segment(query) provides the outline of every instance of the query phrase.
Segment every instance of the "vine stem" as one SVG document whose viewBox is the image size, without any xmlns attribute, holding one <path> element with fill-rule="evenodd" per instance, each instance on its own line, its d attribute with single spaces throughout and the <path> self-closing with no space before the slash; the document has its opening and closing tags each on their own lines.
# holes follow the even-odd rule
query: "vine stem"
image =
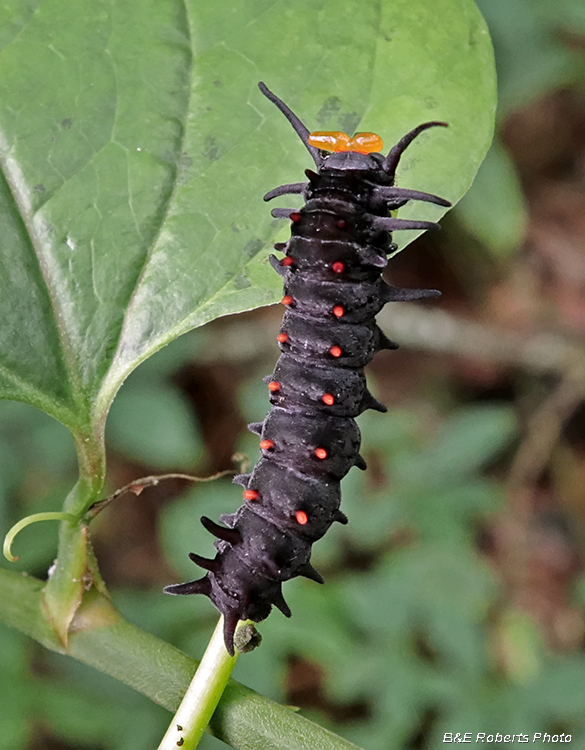
<svg viewBox="0 0 585 750">
<path fill-rule="evenodd" d="M 223 627 L 223 616 L 221 616 L 197 670 L 157 750 L 175 750 L 179 747 L 183 750 L 192 750 L 196 748 L 217 706 L 231 675 L 239 655 L 237 648 L 233 657 L 229 655 L 224 644 Z"/>
</svg>

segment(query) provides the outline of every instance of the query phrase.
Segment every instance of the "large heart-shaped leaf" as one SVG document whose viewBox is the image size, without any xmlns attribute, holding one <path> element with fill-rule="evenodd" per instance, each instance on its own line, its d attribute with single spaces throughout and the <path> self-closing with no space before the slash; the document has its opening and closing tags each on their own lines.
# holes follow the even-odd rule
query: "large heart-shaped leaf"
<svg viewBox="0 0 585 750">
<path fill-rule="evenodd" d="M 284 1 L 238 0 L 226 6 L 190 0 L 144 0 L 139 3 L 113 3 L 102 0 L 11 0 L 0 9 L 0 315 L 0 396 L 35 403 L 80 435 L 100 429 L 111 399 L 124 378 L 139 362 L 178 335 L 217 316 L 271 303 L 277 298 L 279 282 L 266 263 L 267 247 L 278 230 L 260 196 L 282 180 L 300 180 L 309 156 L 280 114 L 262 97 L 255 84 L 262 79 L 297 111 L 310 128 L 373 129 L 384 137 L 388 146 L 408 129 L 426 119 L 448 120 L 450 129 L 430 131 L 412 146 L 400 173 L 400 183 L 458 199 L 468 187 L 491 139 L 495 79 L 487 28 L 471 0 L 399 0 L 375 5 L 354 0 Z M 437 206 L 419 206 L 400 215 L 438 218 Z"/>
</svg>

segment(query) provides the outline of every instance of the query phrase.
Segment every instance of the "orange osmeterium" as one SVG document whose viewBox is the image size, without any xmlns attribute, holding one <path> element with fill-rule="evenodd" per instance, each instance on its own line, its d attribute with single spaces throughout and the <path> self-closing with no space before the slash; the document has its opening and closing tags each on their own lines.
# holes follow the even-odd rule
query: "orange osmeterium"
<svg viewBox="0 0 585 750">
<path fill-rule="evenodd" d="M 340 131 L 320 131 L 311 133 L 308 137 L 308 144 L 322 150 L 336 152 L 346 152 L 351 151 L 365 154 L 380 152 L 383 148 L 383 142 L 379 135 L 372 133 L 359 133 L 352 137 Z"/>
</svg>

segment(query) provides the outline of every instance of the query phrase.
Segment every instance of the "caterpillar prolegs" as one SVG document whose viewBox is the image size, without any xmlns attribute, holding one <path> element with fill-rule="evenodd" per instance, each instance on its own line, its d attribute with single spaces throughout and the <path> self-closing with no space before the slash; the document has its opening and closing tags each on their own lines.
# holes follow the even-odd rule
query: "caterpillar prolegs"
<svg viewBox="0 0 585 750">
<path fill-rule="evenodd" d="M 208 572 L 198 580 L 166 587 L 165 592 L 176 595 L 205 594 L 224 616 L 224 639 L 229 654 L 234 652 L 233 637 L 238 620 L 262 621 L 275 605 L 287 617 L 292 614 L 282 595 L 282 582 L 301 575 L 321 583 L 323 579 L 310 563 L 312 546 L 335 522 L 348 523 L 340 507 L 340 481 L 352 467 L 367 468 L 359 452 L 361 435 L 354 418 L 368 409 L 387 411 L 368 391 L 363 369 L 379 350 L 397 348 L 376 325 L 375 316 L 387 302 L 419 299 L 439 296 L 436 290 L 402 289 L 390 286 L 380 277 L 394 248 L 390 233 L 400 229 L 438 229 L 437 223 L 396 219 L 390 213 L 410 200 L 428 201 L 448 208 L 449 202 L 435 195 L 394 186 L 395 171 L 403 151 L 424 130 L 447 123 L 425 122 L 406 134 L 384 157 L 380 137 L 366 132 L 351 138 L 343 133 L 311 133 L 289 108 L 261 82 L 259 89 L 283 113 L 315 161 L 316 171 L 306 170 L 307 182 L 279 186 L 265 195 L 265 201 L 286 194 L 301 194 L 306 204 L 300 209 L 274 209 L 271 215 L 291 220 L 291 239 L 275 247 L 285 258 L 269 257 L 273 268 L 283 277 L 285 311 L 278 341 L 281 353 L 268 385 L 271 409 L 263 423 L 249 424 L 249 429 L 260 436 L 261 456 L 252 473 L 235 477 L 234 481 L 244 486 L 244 503 L 235 513 L 220 516 L 221 526 L 205 516 L 200 521 L 217 538 L 215 559 L 207 559 L 191 552 L 190 559 Z"/>
</svg>

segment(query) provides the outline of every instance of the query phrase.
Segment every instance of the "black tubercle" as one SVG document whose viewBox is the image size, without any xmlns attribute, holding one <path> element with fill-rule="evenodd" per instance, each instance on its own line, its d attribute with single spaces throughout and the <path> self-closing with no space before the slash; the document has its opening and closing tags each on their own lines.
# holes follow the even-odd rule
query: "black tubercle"
<svg viewBox="0 0 585 750">
<path fill-rule="evenodd" d="M 270 256 L 270 263 L 283 278 L 286 310 L 278 340 L 282 352 L 272 375 L 266 378 L 272 408 L 263 423 L 251 423 L 248 428 L 261 437 L 262 456 L 250 474 L 237 475 L 233 480 L 244 487 L 244 504 L 234 513 L 221 516 L 222 526 L 203 515 L 201 522 L 216 538 L 214 560 L 190 553 L 191 560 L 208 572 L 201 579 L 164 588 L 166 593 L 181 595 L 197 593 L 207 595 L 224 616 L 224 635 L 227 652 L 234 653 L 233 639 L 238 620 L 262 621 L 275 605 L 287 618 L 292 614 L 282 595 L 282 582 L 301 575 L 323 584 L 323 579 L 310 563 L 312 544 L 323 536 L 334 522 L 348 523 L 340 506 L 340 480 L 353 467 L 367 469 L 360 452 L 360 433 L 354 418 L 367 409 L 387 411 L 367 389 L 363 367 L 382 349 L 397 348 L 375 324 L 375 316 L 389 301 L 407 301 L 439 296 L 437 290 L 403 289 L 387 285 L 380 276 L 395 248 L 389 232 L 404 229 L 436 229 L 437 223 L 397 219 L 389 213 L 410 199 L 450 206 L 449 202 L 435 195 L 394 186 L 394 174 L 402 153 L 417 135 L 430 127 L 446 125 L 441 122 L 424 123 L 405 135 L 387 155 L 354 153 L 328 155 L 308 144 L 309 130 L 288 107 L 261 82 L 260 90 L 284 114 L 315 161 L 318 172 L 307 170 L 308 183 L 296 183 L 275 188 L 265 195 L 265 200 L 292 193 L 302 194 L 306 202 L 302 209 L 274 209 L 271 215 L 291 219 L 291 239 L 274 247 L 285 254 L 283 260 Z"/>
</svg>

